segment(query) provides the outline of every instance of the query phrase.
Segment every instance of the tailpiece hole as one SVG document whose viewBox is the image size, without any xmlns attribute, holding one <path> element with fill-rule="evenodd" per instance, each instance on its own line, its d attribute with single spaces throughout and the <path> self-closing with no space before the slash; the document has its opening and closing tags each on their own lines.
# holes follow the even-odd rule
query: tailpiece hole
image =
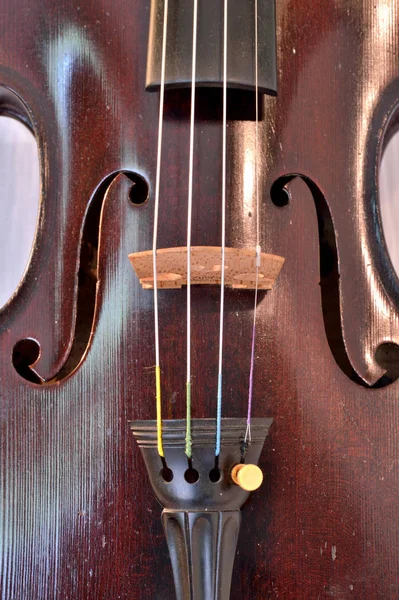
<svg viewBox="0 0 399 600">
<path fill-rule="evenodd" d="M 162 468 L 160 472 L 160 475 L 165 482 L 168 483 L 172 482 L 172 481 L 174 477 L 173 471 L 169 468 L 165 466 L 165 467 Z"/>
<path fill-rule="evenodd" d="M 218 483 L 221 479 L 221 473 L 220 469 L 216 468 L 214 468 L 210 471 L 209 476 L 209 478 L 212 483 Z"/>
<path fill-rule="evenodd" d="M 184 474 L 184 477 L 187 483 L 193 484 L 197 482 L 199 479 L 199 474 L 197 470 L 191 467 L 192 468 L 187 469 Z"/>
</svg>

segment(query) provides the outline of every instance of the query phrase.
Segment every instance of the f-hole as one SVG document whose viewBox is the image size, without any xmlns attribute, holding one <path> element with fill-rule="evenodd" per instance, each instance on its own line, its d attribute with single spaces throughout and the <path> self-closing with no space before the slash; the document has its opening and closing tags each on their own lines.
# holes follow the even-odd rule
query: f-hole
<svg viewBox="0 0 399 600">
<path fill-rule="evenodd" d="M 33 366 L 39 358 L 40 354 L 40 346 L 38 342 L 31 338 L 21 339 L 14 347 L 12 358 L 14 367 L 20 376 L 33 383 L 39 384 L 43 383 L 43 381 L 33 368 Z"/>
<path fill-rule="evenodd" d="M 325 329 L 330 349 L 339 367 L 351 380 L 364 387 L 369 387 L 357 374 L 351 364 L 344 345 L 340 311 L 338 254 L 334 226 L 328 204 L 323 194 L 316 184 L 309 178 L 302 175 L 296 174 L 281 177 L 275 181 L 271 188 L 271 200 L 277 206 L 283 209 L 291 200 L 289 184 L 296 177 L 301 177 L 308 187 L 314 200 L 317 216 L 319 238 L 320 260 L 320 283 L 322 307 Z M 372 387 L 383 387 L 393 382 L 399 375 L 399 364 L 392 360 L 392 354 L 399 358 L 399 349 L 393 344 L 385 344 L 377 350 L 376 359 L 388 372 Z"/>
<path fill-rule="evenodd" d="M 89 342 L 93 323 L 96 297 L 97 275 L 97 256 L 99 240 L 101 214 L 106 193 L 113 180 L 120 173 L 113 173 L 101 183 L 93 197 L 86 215 L 81 242 L 76 319 L 74 339 L 70 355 L 62 368 L 54 379 L 50 382 L 44 381 L 33 367 L 40 354 L 40 346 L 38 342 L 29 338 L 21 340 L 14 346 L 12 359 L 14 367 L 22 378 L 38 384 L 49 383 L 62 380 L 74 371 L 81 361 Z M 132 187 L 127 199 L 135 206 L 140 207 L 148 198 L 148 185 L 146 181 L 141 175 L 128 171 L 122 171 L 132 182 Z"/>
</svg>

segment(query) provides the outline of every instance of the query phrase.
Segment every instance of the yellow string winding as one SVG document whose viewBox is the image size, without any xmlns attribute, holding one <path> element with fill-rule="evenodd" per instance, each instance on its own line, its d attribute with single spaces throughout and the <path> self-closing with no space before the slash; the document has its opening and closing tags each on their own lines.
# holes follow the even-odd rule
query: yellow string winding
<svg viewBox="0 0 399 600">
<path fill-rule="evenodd" d="M 161 385 L 160 366 L 156 366 L 156 402 L 157 424 L 157 438 L 158 452 L 161 457 L 164 457 L 163 443 L 162 428 L 162 413 L 161 390 Z"/>
</svg>

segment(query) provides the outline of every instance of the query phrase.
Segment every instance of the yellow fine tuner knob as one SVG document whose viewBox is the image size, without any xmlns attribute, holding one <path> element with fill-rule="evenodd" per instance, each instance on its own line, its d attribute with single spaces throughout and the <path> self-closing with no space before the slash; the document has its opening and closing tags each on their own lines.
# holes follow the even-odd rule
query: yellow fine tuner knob
<svg viewBox="0 0 399 600">
<path fill-rule="evenodd" d="M 257 465 L 251 464 L 238 464 L 233 467 L 231 472 L 231 476 L 234 483 L 238 485 L 243 489 L 250 492 L 258 489 L 261 485 L 263 481 L 263 474 L 261 470 Z"/>
</svg>

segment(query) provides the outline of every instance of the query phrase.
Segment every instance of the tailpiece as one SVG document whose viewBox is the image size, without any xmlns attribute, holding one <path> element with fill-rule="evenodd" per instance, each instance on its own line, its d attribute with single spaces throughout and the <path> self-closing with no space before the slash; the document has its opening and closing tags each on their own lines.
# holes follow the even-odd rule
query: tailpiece
<svg viewBox="0 0 399 600">
<path fill-rule="evenodd" d="M 243 455 L 245 451 L 245 464 L 257 464 L 267 435 L 273 419 L 253 419 L 251 426 L 251 444 L 245 449 L 244 442 L 246 419 L 224 418 L 222 422 L 222 446 L 217 466 L 215 466 L 215 450 L 216 422 L 212 419 L 192 419 L 193 456 L 190 464 L 184 452 L 186 425 L 184 420 L 163 421 L 163 442 L 165 453 L 164 465 L 157 451 L 157 429 L 155 421 L 137 421 L 130 424 L 143 456 L 154 492 L 163 507 L 162 519 L 172 564 L 177 600 L 228 600 L 230 596 L 231 578 L 241 520 L 241 508 L 249 496 L 249 492 L 234 483 L 231 474 L 234 467 L 243 461 Z"/>
</svg>

